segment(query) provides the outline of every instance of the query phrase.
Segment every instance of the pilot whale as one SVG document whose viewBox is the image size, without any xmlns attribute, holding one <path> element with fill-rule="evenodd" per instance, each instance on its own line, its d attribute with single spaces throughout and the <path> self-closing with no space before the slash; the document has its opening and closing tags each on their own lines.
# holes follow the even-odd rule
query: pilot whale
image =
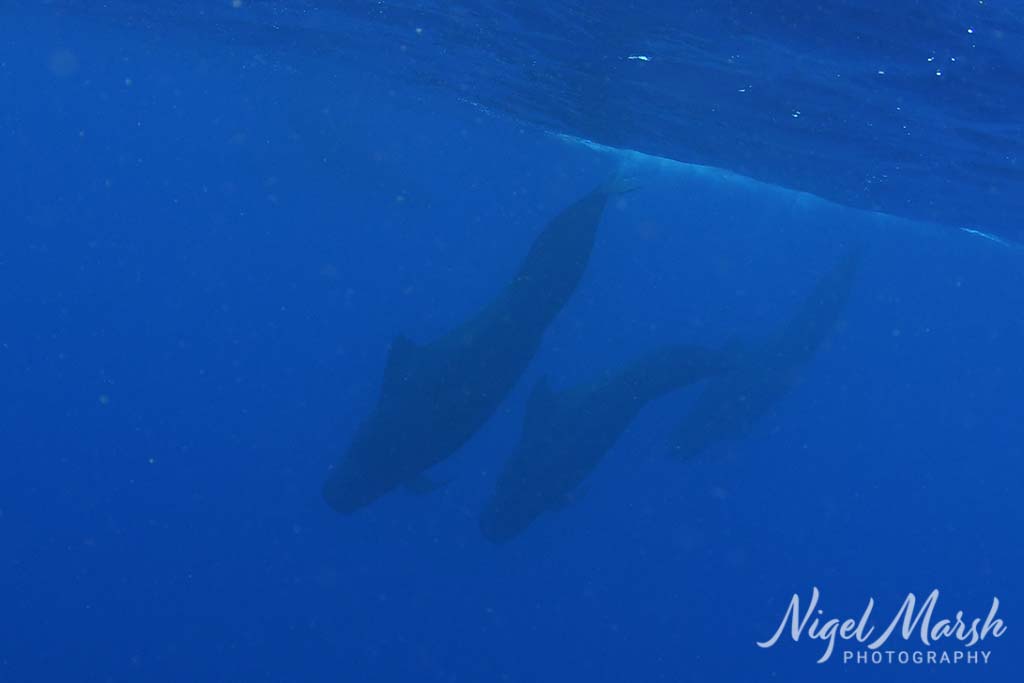
<svg viewBox="0 0 1024 683">
<path fill-rule="evenodd" d="M 674 433 L 671 443 L 673 457 L 682 458 L 695 456 L 719 441 L 744 438 L 764 415 L 791 390 L 799 378 L 799 370 L 809 362 L 840 319 L 850 298 L 861 258 L 861 249 L 857 247 L 848 251 L 834 268 L 823 276 L 795 314 L 773 337 L 753 347 L 731 350 L 736 363 L 733 369 L 708 383 Z"/>
<path fill-rule="evenodd" d="M 591 473 L 644 406 L 658 397 L 707 377 L 723 372 L 729 367 L 725 354 L 690 345 L 670 345 L 649 352 L 618 372 L 610 373 L 591 383 L 555 393 L 544 379 L 536 385 L 528 402 L 521 438 L 517 449 L 508 459 L 497 480 L 495 492 L 485 505 L 480 521 L 482 535 L 494 542 L 504 542 L 521 533 L 544 512 L 561 507 L 573 490 Z"/>
<path fill-rule="evenodd" d="M 488 306 L 437 340 L 420 346 L 402 335 L 395 338 L 390 347 L 377 406 L 359 427 L 344 458 L 330 472 L 322 492 L 327 503 L 338 512 L 350 513 L 369 504 L 402 485 L 421 490 L 432 488 L 424 472 L 457 451 L 493 414 L 512 389 L 539 348 L 546 329 L 568 301 L 584 275 L 609 196 L 635 189 L 617 177 L 598 187 L 558 214 L 537 236 L 515 276 Z"/>
</svg>

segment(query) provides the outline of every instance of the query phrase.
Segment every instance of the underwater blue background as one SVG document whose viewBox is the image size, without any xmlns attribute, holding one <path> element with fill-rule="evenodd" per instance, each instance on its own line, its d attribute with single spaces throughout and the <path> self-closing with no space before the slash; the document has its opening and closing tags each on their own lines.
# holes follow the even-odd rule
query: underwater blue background
<svg viewBox="0 0 1024 683">
<path fill-rule="evenodd" d="M 1024 550 L 1020 547 L 1024 283 L 1019 246 L 1019 7 L 995 2 L 892 3 L 881 17 L 871 3 L 839 3 L 824 17 L 775 4 L 730 3 L 730 11 L 662 3 L 612 4 L 408 3 L 252 3 L 15 2 L 0 7 L 0 305 L 7 315 L 0 331 L 0 681 L 358 681 L 1015 680 Z M 787 395 L 750 435 L 682 463 L 666 458 L 668 433 L 698 392 L 686 389 L 646 408 L 571 504 L 503 547 L 482 540 L 476 516 L 519 432 L 527 390 L 542 375 L 565 387 L 665 342 L 723 343 L 770 333 L 853 243 L 867 248 L 847 314 Z M 376 399 L 387 350 L 396 334 L 432 340 L 484 305 L 512 275 L 543 223 L 622 165 L 643 184 L 608 207 L 584 283 L 548 332 L 540 354 L 498 414 L 438 473 L 453 483 L 425 498 L 397 493 L 350 517 L 337 516 L 320 498 L 320 485 Z M 762 651 L 794 592 L 807 596 L 814 585 L 835 616 L 859 616 L 870 596 L 890 615 L 908 593 L 941 589 L 940 611 L 983 616 L 995 594 L 1008 627 L 985 667 L 816 664 L 821 643 L 786 642 Z M 723 78 L 815 72 L 808 53 L 859 77 L 826 89 L 778 75 L 766 101 L 701 109 L 698 102 L 725 101 Z M 868 78 L 919 67 L 922 75 L 886 85 L 911 113 L 915 136 L 861 134 L 884 94 Z M 934 93 L 932 52 L 971 66 L 946 92 Z M 670 27 L 702 38 L 704 61 L 675 50 Z M 714 69 L 731 52 L 759 55 L 745 74 Z M 942 38 L 962 32 L 984 46 L 984 60 Z M 658 66 L 662 54 L 676 68 L 640 79 L 621 70 Z M 862 180 L 874 168 L 895 179 L 882 190 Z M 641 156 L 581 144 L 578 139 L 649 153 Z M 532 76 L 514 71 L 526 54 L 537 64 Z"/>
</svg>

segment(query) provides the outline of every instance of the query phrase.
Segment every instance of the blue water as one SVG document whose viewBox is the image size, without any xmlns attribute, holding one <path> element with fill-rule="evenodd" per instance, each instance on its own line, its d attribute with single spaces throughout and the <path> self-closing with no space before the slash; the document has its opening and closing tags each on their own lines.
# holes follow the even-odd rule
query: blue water
<svg viewBox="0 0 1024 683">
<path fill-rule="evenodd" d="M 7 313 L 0 339 L 0 681 L 910 681 L 1017 680 L 1021 605 L 1022 403 L 1021 132 L 1024 14 L 1006 2 L 694 3 L 307 2 L 12 2 L 0 6 L 0 307 Z M 660 344 L 684 341 L 716 347 L 771 334 L 852 244 L 866 249 L 849 307 L 790 392 L 750 432 L 683 463 L 667 457 L 671 430 L 701 390 L 688 387 L 648 406 L 569 503 L 503 546 L 482 539 L 477 516 L 520 433 L 528 390 L 540 376 L 570 387 Z M 397 491 L 349 517 L 331 511 L 319 490 L 376 400 L 389 345 L 398 333 L 429 342 L 480 310 L 509 280 L 546 220 L 623 168 L 641 187 L 610 202 L 584 279 L 511 396 L 471 441 L 433 474 L 452 483 L 424 497 Z M 924 665 L 817 663 L 823 643 L 787 640 L 763 649 L 795 592 L 805 600 L 818 586 L 827 616 L 858 617 L 872 597 L 881 629 L 907 595 L 942 591 L 935 617 L 984 617 L 996 595 L 1007 631 L 976 646 L 992 652 L 989 664 Z M 929 649 L 899 638 L 898 649 Z M 951 639 L 931 649 L 963 650 Z"/>
</svg>

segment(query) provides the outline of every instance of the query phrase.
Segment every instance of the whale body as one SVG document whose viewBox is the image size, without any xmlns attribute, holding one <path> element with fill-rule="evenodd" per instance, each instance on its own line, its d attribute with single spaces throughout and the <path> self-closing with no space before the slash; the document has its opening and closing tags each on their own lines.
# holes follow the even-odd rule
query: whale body
<svg viewBox="0 0 1024 683">
<path fill-rule="evenodd" d="M 672 456 L 679 458 L 689 458 L 699 454 L 720 441 L 740 439 L 748 435 L 760 419 L 788 393 L 799 379 L 800 370 L 810 361 L 841 318 L 850 298 L 861 258 L 861 249 L 855 248 L 846 253 L 837 265 L 822 277 L 793 317 L 767 341 L 752 347 L 733 350 L 734 368 L 709 382 L 675 431 L 672 441 Z"/>
<path fill-rule="evenodd" d="M 643 407 L 656 398 L 704 378 L 723 372 L 728 366 L 725 354 L 699 347 L 681 344 L 662 347 L 646 354 L 618 372 L 610 373 L 591 383 L 556 393 L 551 390 L 545 380 L 538 382 L 531 395 L 518 448 L 508 459 L 498 478 L 495 492 L 486 504 L 480 520 L 482 535 L 494 542 L 504 542 L 521 533 L 543 513 L 561 507 L 575 489 L 596 467 Z"/>
<path fill-rule="evenodd" d="M 341 462 L 331 470 L 322 492 L 327 503 L 338 512 L 351 513 L 404 484 L 414 489 L 431 488 L 423 479 L 426 471 L 457 451 L 485 423 L 511 391 L 540 346 L 545 331 L 578 287 L 588 264 L 598 228 L 609 197 L 629 189 L 612 180 L 587 194 L 556 216 L 536 238 L 513 280 L 483 310 L 430 344 L 418 345 L 402 335 L 395 339 L 390 348 L 377 406 L 361 425 Z"/>
</svg>

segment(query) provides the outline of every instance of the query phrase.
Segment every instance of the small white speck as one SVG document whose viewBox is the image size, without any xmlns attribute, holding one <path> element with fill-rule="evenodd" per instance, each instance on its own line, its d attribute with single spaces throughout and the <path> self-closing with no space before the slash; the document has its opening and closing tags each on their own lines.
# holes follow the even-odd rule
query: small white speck
<svg viewBox="0 0 1024 683">
<path fill-rule="evenodd" d="M 940 77 L 942 76 L 942 72 L 941 70 L 937 70 L 935 73 L 936 76 Z"/>
<path fill-rule="evenodd" d="M 628 58 L 630 60 L 635 60 L 647 62 L 651 59 L 646 55 L 629 55 Z"/>
<path fill-rule="evenodd" d="M 928 57 L 927 60 L 929 62 L 933 62 L 935 58 L 934 56 L 930 56 L 932 57 Z"/>
<path fill-rule="evenodd" d="M 877 72 L 878 75 L 885 75 L 885 70 L 879 69 Z"/>
<path fill-rule="evenodd" d="M 792 113 L 792 117 L 795 118 L 799 118 L 799 117 L 801 114 L 802 113 L 798 110 L 796 110 Z"/>
<path fill-rule="evenodd" d="M 967 30 L 968 35 L 969 34 L 973 34 L 974 33 L 974 29 L 971 27 L 970 26 Z"/>
</svg>

